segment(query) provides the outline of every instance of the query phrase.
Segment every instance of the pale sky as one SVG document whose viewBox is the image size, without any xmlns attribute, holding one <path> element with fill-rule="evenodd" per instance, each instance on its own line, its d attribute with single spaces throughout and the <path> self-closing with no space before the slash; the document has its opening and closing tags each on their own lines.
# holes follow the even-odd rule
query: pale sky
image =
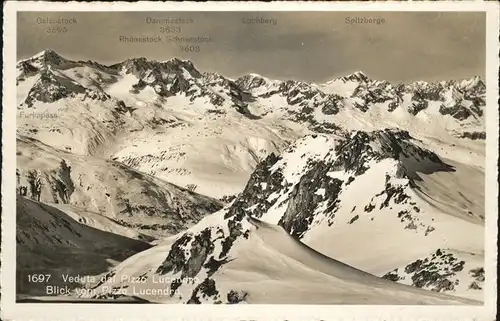
<svg viewBox="0 0 500 321">
<path fill-rule="evenodd" d="M 428 12 L 213 12 L 82 12 L 76 13 L 66 12 L 19 12 L 18 17 L 18 28 L 17 49 L 18 59 L 29 57 L 45 49 L 52 49 L 68 59 L 79 60 L 91 60 L 106 64 L 116 63 L 132 57 L 142 57 L 162 61 L 175 57 L 192 60 L 198 70 L 217 72 L 228 77 L 236 77 L 249 73 L 257 73 L 275 79 L 296 79 L 321 83 L 333 78 L 361 70 L 373 78 L 397 82 L 402 81 L 459 79 L 477 75 L 485 77 L 485 34 L 486 30 L 485 13 L 457 12 L 442 13 Z M 178 44 L 164 42 L 166 34 L 159 31 L 168 24 L 146 24 L 146 17 L 193 19 L 193 23 L 181 25 L 182 30 L 178 35 L 184 37 L 210 36 L 214 41 L 200 45 L 200 52 L 188 53 L 181 52 Z M 78 23 L 67 26 L 68 32 L 52 34 L 47 33 L 47 24 L 36 23 L 41 19 L 58 17 L 75 18 Z M 163 42 L 152 44 L 119 42 L 119 36 L 161 36 Z M 356 17 L 385 19 L 383 24 L 358 24 L 346 23 Z M 243 19 L 256 18 L 277 19 L 277 24 L 247 24 Z"/>
</svg>

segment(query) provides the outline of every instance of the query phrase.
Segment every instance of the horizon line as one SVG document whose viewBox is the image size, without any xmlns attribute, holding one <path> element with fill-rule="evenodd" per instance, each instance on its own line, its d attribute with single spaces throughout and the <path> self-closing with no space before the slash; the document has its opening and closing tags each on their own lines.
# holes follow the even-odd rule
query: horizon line
<svg viewBox="0 0 500 321">
<path fill-rule="evenodd" d="M 484 83 L 486 77 L 483 77 L 477 74 L 472 76 L 450 79 L 445 79 L 433 81 L 419 80 L 398 81 L 398 82 L 389 81 L 384 79 L 372 78 L 369 73 L 362 70 L 357 70 L 341 75 L 343 76 L 333 76 L 328 80 L 321 83 L 310 81 L 305 81 L 297 78 L 277 79 L 272 79 L 255 72 L 250 71 L 236 77 L 238 79 L 247 76 L 254 75 L 274 81 L 278 81 L 282 82 L 291 80 L 311 84 L 322 85 L 326 85 L 331 82 L 352 76 L 360 73 L 370 80 L 375 81 L 386 81 L 393 85 L 408 84 L 412 84 L 420 82 L 424 82 L 428 84 L 438 84 L 443 82 L 472 80 L 473 79 L 478 78 Z M 46 48 L 31 56 L 17 60 L 16 65 L 23 61 L 29 60 L 46 52 L 52 52 L 61 58 L 71 62 L 89 62 L 98 64 L 109 68 L 112 66 L 121 64 L 129 60 L 140 59 L 145 59 L 150 62 L 165 63 L 171 60 L 177 59 L 183 62 L 190 62 L 197 71 L 201 73 L 215 73 L 227 79 L 232 80 L 234 77 L 228 77 L 217 72 L 199 71 L 195 65 L 194 60 L 190 59 L 183 59 L 176 57 L 171 57 L 170 59 L 160 60 L 153 59 L 142 56 L 129 58 L 109 64 L 110 63 L 103 63 L 93 60 L 73 60 L 60 54 L 55 50 L 50 48 Z"/>
</svg>

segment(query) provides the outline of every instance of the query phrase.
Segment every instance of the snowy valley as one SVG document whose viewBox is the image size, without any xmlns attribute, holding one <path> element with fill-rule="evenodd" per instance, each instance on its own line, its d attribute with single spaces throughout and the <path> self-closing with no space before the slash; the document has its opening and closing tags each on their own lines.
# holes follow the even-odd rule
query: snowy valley
<svg viewBox="0 0 500 321">
<path fill-rule="evenodd" d="M 91 61 L 72 61 L 49 49 L 17 63 L 17 233 L 18 295 L 42 298 L 44 290 L 24 282 L 23 276 L 35 267 L 49 273 L 96 276 L 99 281 L 71 285 L 70 299 L 116 300 L 129 297 L 160 303 L 416 304 L 482 304 L 484 278 L 485 84 L 478 76 L 470 79 L 392 84 L 358 72 L 320 84 L 290 80 L 274 80 L 253 73 L 234 79 L 198 70 L 192 62 L 175 58 L 161 62 L 138 57 L 107 66 Z"/>
</svg>

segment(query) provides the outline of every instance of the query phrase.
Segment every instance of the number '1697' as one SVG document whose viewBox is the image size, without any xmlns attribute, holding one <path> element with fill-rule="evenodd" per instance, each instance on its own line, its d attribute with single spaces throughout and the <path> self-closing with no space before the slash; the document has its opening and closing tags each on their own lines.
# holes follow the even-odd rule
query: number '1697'
<svg viewBox="0 0 500 321">
<path fill-rule="evenodd" d="M 28 277 L 28 282 L 33 283 L 43 283 L 48 282 L 51 276 L 50 274 L 29 274 Z"/>
</svg>

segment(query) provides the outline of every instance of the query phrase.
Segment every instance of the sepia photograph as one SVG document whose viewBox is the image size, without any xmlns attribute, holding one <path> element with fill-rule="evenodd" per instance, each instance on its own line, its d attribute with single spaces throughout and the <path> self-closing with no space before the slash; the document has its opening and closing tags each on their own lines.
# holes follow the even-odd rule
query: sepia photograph
<svg viewBox="0 0 500 321">
<path fill-rule="evenodd" d="M 335 11 L 105 11 L 18 11 L 16 15 L 15 100 L 15 118 L 10 125 L 15 127 L 15 186 L 6 185 L 15 196 L 15 295 L 16 304 L 41 303 L 217 304 L 296 305 L 484 306 L 489 297 L 485 289 L 497 280 L 486 263 L 487 222 L 495 222 L 498 214 L 487 207 L 488 193 L 496 191 L 487 188 L 487 146 L 489 117 L 497 119 L 497 106 L 488 104 L 487 92 L 491 83 L 487 82 L 487 12 Z"/>
</svg>

